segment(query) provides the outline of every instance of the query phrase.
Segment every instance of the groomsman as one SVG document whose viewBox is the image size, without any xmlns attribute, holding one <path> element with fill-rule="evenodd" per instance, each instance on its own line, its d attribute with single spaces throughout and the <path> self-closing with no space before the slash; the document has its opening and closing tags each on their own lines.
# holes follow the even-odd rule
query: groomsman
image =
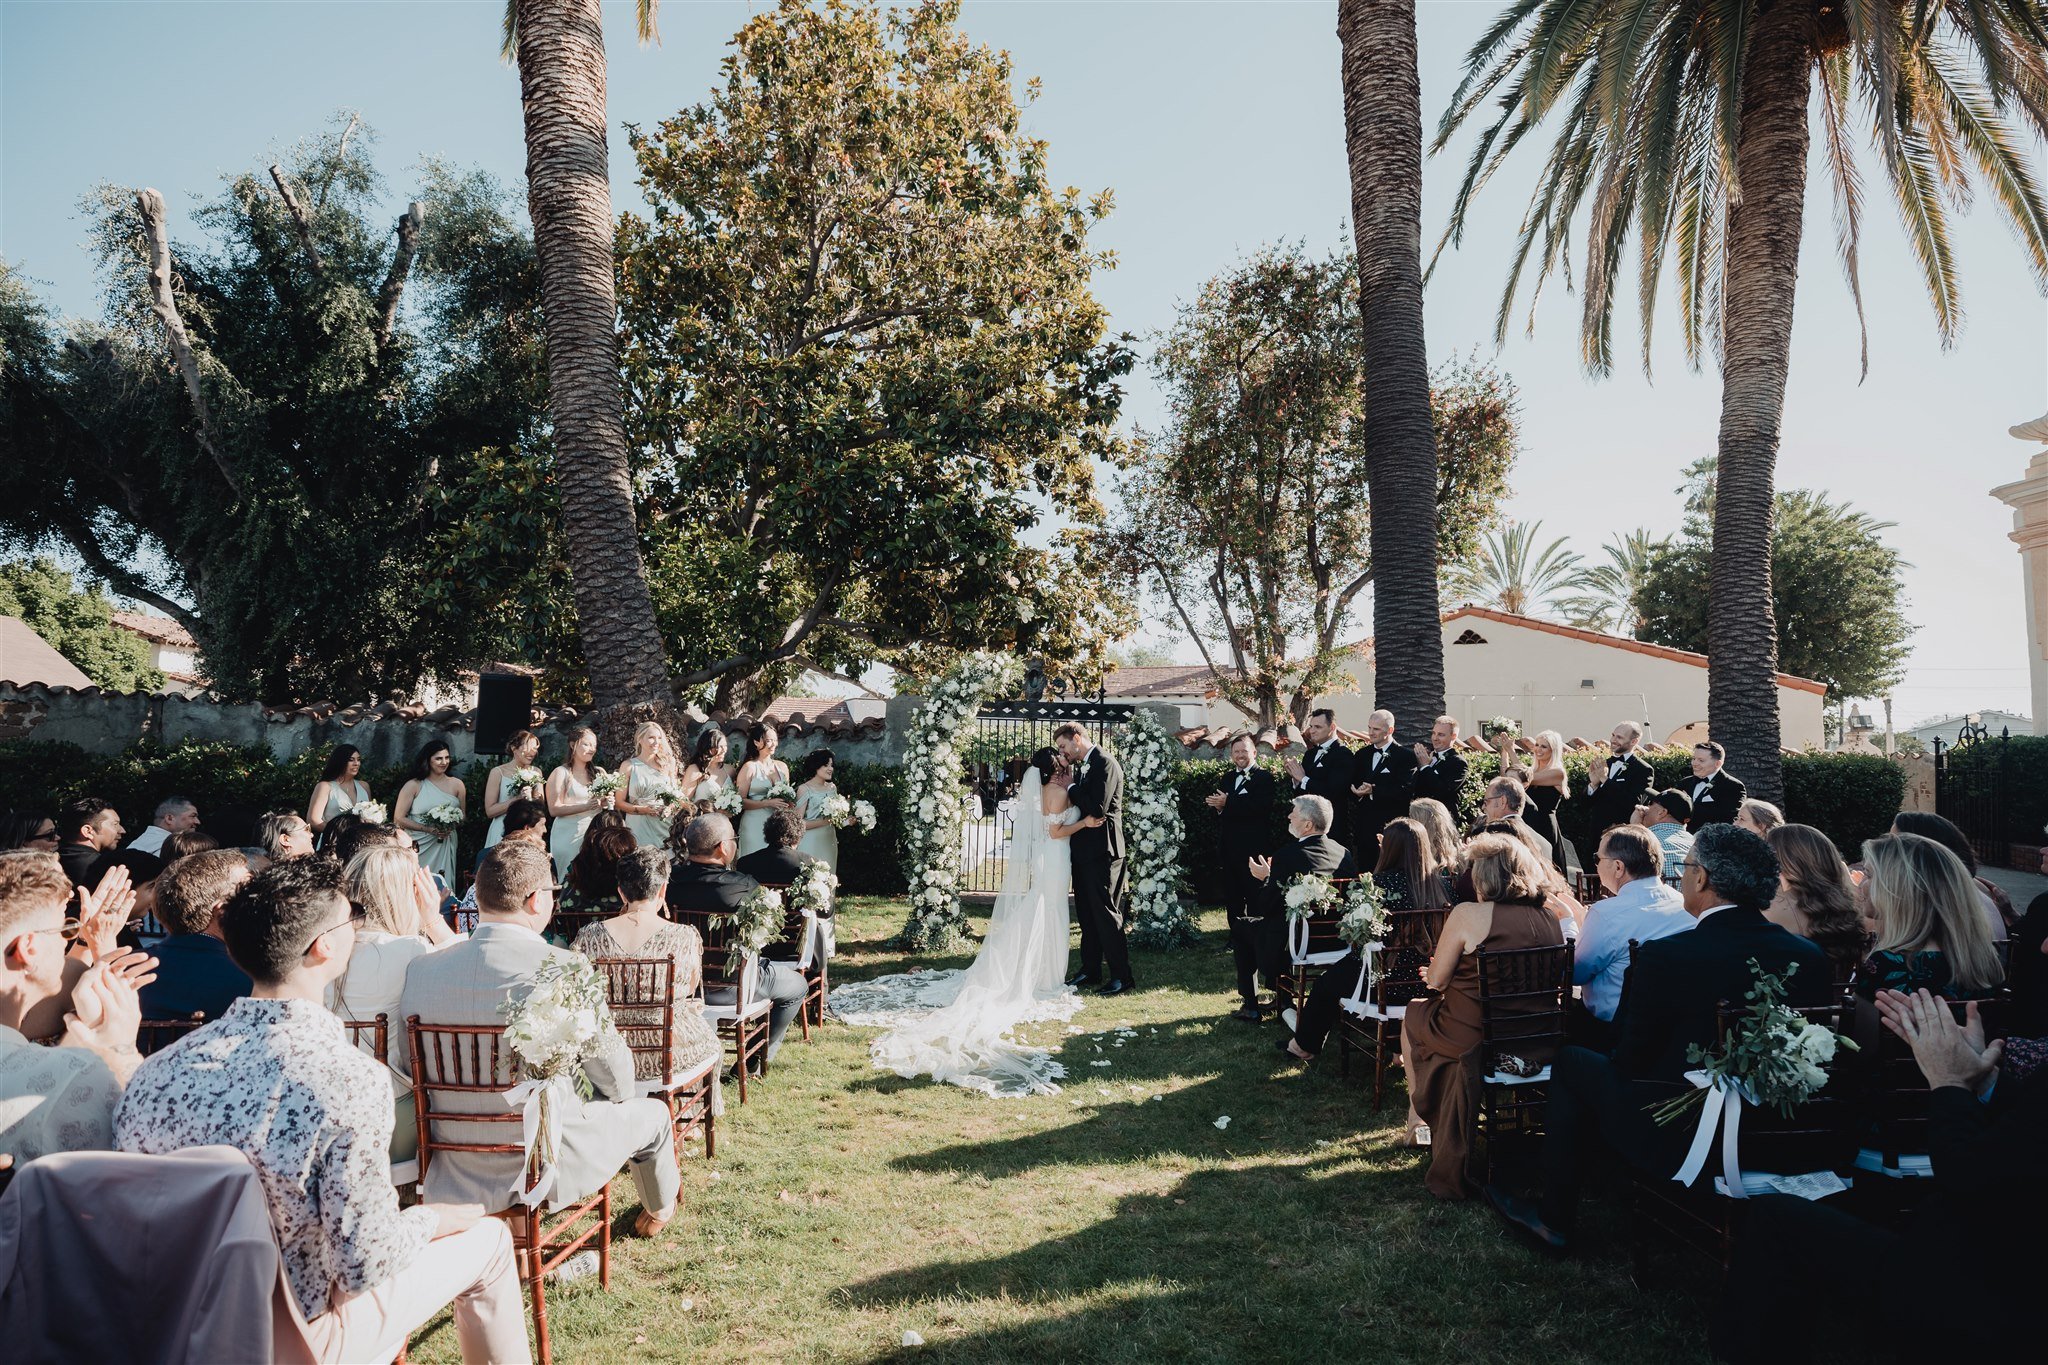
<svg viewBox="0 0 2048 1365">
<path fill-rule="evenodd" d="M 1419 760 L 1413 752 L 1394 743 L 1395 716 L 1382 708 L 1368 716 L 1368 745 L 1355 754 L 1353 795 L 1358 798 L 1353 814 L 1351 851 L 1361 867 L 1369 870 L 1377 865 L 1380 833 L 1390 820 L 1406 816 L 1413 795 Z"/>
<path fill-rule="evenodd" d="M 1217 813 L 1219 860 L 1229 942 L 1235 963 L 1241 1006 L 1232 1017 L 1256 1023 L 1260 1020 L 1257 992 L 1259 947 L 1254 930 L 1263 905 L 1264 887 L 1250 872 L 1250 861 L 1268 856 L 1274 843 L 1274 806 L 1277 786 L 1271 774 L 1256 765 L 1256 742 L 1250 734 L 1239 735 L 1229 747 L 1230 769 L 1224 776 L 1217 791 L 1204 800 Z"/>
<path fill-rule="evenodd" d="M 1328 831 L 1331 838 L 1349 847 L 1349 810 L 1354 773 L 1354 755 L 1337 737 L 1333 712 L 1325 707 L 1311 712 L 1302 731 L 1309 750 L 1301 760 L 1289 759 L 1285 765 L 1296 794 L 1317 795 L 1329 802 L 1334 812 L 1334 827 Z"/>
<path fill-rule="evenodd" d="M 1467 761 L 1457 748 L 1460 727 L 1458 721 L 1447 715 L 1436 717 L 1429 745 L 1418 744 L 1412 747 L 1419 765 L 1413 781 L 1412 799 L 1435 799 L 1446 807 L 1455 823 L 1459 820 L 1461 794 L 1468 767 Z"/>
<path fill-rule="evenodd" d="M 1694 781 L 1691 787 L 1692 813 L 1688 826 L 1688 831 L 1696 833 L 1707 824 L 1733 823 L 1746 796 L 1746 787 L 1741 781 L 1724 771 L 1725 748 L 1717 742 L 1705 741 L 1694 746 L 1691 759 Z"/>
<path fill-rule="evenodd" d="M 1625 721 L 1616 726 L 1609 737 L 1611 756 L 1606 764 L 1589 765 L 1586 794 L 1575 799 L 1587 817 L 1588 839 L 1581 847 L 1582 864 L 1590 866 L 1600 836 L 1611 826 L 1631 823 L 1637 806 L 1647 794 L 1654 778 L 1654 769 L 1636 750 L 1643 734 L 1640 725 Z"/>
</svg>

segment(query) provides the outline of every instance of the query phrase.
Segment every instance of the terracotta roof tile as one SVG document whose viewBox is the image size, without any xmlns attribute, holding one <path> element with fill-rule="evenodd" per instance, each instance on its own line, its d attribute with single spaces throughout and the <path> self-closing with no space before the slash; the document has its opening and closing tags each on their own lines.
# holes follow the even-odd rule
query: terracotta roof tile
<svg viewBox="0 0 2048 1365">
<path fill-rule="evenodd" d="M 112 613 L 113 624 L 153 642 L 183 650 L 197 650 L 196 641 L 182 625 L 171 618 L 143 612 L 117 610 Z"/>
</svg>

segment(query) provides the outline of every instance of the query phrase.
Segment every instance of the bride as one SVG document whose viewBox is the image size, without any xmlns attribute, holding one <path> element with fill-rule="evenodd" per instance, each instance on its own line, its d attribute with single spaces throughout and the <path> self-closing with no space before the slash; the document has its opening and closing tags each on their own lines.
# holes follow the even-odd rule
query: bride
<svg viewBox="0 0 2048 1365">
<path fill-rule="evenodd" d="M 1078 830 L 1100 826 L 1100 818 L 1085 818 L 1067 799 L 1072 777 L 1065 760 L 1048 747 L 1032 755 L 1016 800 L 1014 826 L 1003 886 L 994 907 L 985 940 L 974 962 L 962 971 L 905 973 L 835 989 L 833 1011 L 849 1023 L 886 1025 L 890 1029 L 870 1046 L 874 1066 L 907 1077 L 926 1076 L 998 1097 L 1057 1093 L 1064 1068 L 1045 1050 L 1014 1042 L 1006 1036 L 1019 1023 L 1071 1018 L 1082 1002 L 1064 983 L 1069 950 L 1070 836 Z"/>
</svg>

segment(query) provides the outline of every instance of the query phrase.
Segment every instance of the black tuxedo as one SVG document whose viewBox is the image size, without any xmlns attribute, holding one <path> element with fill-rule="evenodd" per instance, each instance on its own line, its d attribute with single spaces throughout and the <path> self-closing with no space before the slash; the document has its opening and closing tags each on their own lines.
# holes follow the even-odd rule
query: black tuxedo
<svg viewBox="0 0 2048 1365">
<path fill-rule="evenodd" d="M 1543 1220 L 1552 1230 L 1573 1232 L 1582 1177 L 1606 1149 L 1653 1175 L 1668 1176 L 1678 1168 L 1694 1131 L 1690 1122 L 1658 1126 L 1647 1107 L 1691 1088 L 1684 1078 L 1689 1045 L 1711 1046 L 1717 1037 L 1720 1003 L 1741 1004 L 1752 983 L 1751 959 L 1776 976 L 1797 964 L 1786 984 L 1786 1002 L 1795 1007 L 1825 1005 L 1833 990 L 1829 962 L 1821 947 L 1766 920 L 1760 910 L 1727 907 L 1714 911 L 1687 932 L 1635 945 L 1614 1020 L 1616 1044 L 1611 1057 L 1577 1046 L 1564 1048 L 1553 1068 L 1543 1151 Z M 1769 1170 L 1768 1149 L 1745 1148 L 1745 1167 Z"/>
<path fill-rule="evenodd" d="M 1438 754 L 1428 763 L 1419 766 L 1412 781 L 1412 799 L 1435 799 L 1445 806 L 1455 824 L 1460 818 L 1462 791 L 1469 765 L 1463 754 L 1452 748 Z"/>
<path fill-rule="evenodd" d="M 1708 779 L 1705 791 L 1699 795 L 1700 781 L 1696 777 L 1681 787 L 1694 801 L 1687 829 L 1696 833 L 1706 825 L 1718 823 L 1733 823 L 1746 796 L 1746 786 L 1723 768 Z"/>
<path fill-rule="evenodd" d="M 115 851 L 102 851 L 88 844 L 63 841 L 57 851 L 61 869 L 74 885 L 95 891 L 100 880 L 117 860 Z"/>
<path fill-rule="evenodd" d="M 1350 808 L 1354 799 L 1350 790 L 1354 780 L 1355 754 L 1335 738 L 1307 753 L 1301 761 L 1305 777 L 1295 785 L 1295 794 L 1318 795 L 1331 802 L 1333 817 L 1332 836 L 1342 843 L 1348 843 L 1350 824 Z"/>
<path fill-rule="evenodd" d="M 1287 964 L 1285 895 L 1288 884 L 1301 875 L 1315 873 L 1332 878 L 1356 877 L 1357 868 L 1349 849 L 1327 835 L 1316 835 L 1280 846 L 1273 855 L 1261 898 L 1254 905 L 1255 920 L 1250 933 L 1258 968 L 1269 983 L 1275 982 Z"/>
<path fill-rule="evenodd" d="M 1654 771 L 1650 763 L 1632 750 L 1622 761 L 1618 771 L 1613 768 L 1614 756 L 1610 754 L 1605 763 L 1610 774 L 1598 788 L 1577 798 L 1591 825 L 1592 837 L 1596 839 L 1611 826 L 1630 823 L 1636 807 L 1641 804 L 1654 779 Z"/>
<path fill-rule="evenodd" d="M 1107 823 L 1097 828 L 1080 830 L 1069 836 L 1076 918 L 1080 921 L 1082 974 L 1090 979 L 1098 977 L 1106 964 L 1110 979 L 1132 982 L 1125 932 L 1126 872 L 1123 821 L 1123 772 L 1116 758 L 1099 748 L 1090 748 L 1068 793 L 1069 801 L 1087 817 L 1102 817 Z"/>
<path fill-rule="evenodd" d="M 811 864 L 818 860 L 791 847 L 765 847 L 739 858 L 734 865 L 735 871 L 750 877 L 762 884 L 785 886 L 804 879 Z"/>
<path fill-rule="evenodd" d="M 1274 840 L 1273 818 L 1277 787 L 1272 774 L 1254 764 L 1243 771 L 1228 769 L 1218 783 L 1226 802 L 1217 813 L 1218 872 L 1226 914 L 1227 933 L 1236 965 L 1239 992 L 1244 1005 L 1251 1006 L 1256 1001 L 1257 952 L 1253 941 L 1251 916 L 1263 898 L 1263 886 L 1248 872 L 1249 859 L 1268 855 Z"/>
<path fill-rule="evenodd" d="M 686 861 L 673 867 L 665 899 L 672 910 L 730 915 L 761 885 L 757 879 L 738 870 Z M 790 1022 L 797 1016 L 808 991 L 803 974 L 792 964 L 766 960 L 766 954 L 760 965 L 758 995 L 771 1001 L 769 1042 L 764 1061 L 774 1060 Z M 706 1003 L 732 1005 L 734 996 L 730 987 L 706 988 Z"/>
<path fill-rule="evenodd" d="M 1372 783 L 1371 795 L 1353 798 L 1350 848 L 1366 871 L 1377 865 L 1379 834 L 1391 820 L 1406 816 L 1413 797 L 1419 762 L 1410 747 L 1390 741 L 1383 752 L 1369 745 L 1354 755 L 1353 784 Z"/>
</svg>

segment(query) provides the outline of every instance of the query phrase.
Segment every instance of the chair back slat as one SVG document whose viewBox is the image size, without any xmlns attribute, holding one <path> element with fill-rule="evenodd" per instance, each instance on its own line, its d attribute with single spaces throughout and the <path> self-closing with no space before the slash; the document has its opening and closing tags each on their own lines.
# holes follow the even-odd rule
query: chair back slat
<svg viewBox="0 0 2048 1365">
<path fill-rule="evenodd" d="M 1858 1041 L 1867 1079 L 1867 1101 L 1875 1135 L 1874 1145 L 1888 1166 L 1896 1168 L 1903 1155 L 1925 1155 L 1929 1150 L 1928 1128 L 1931 1090 L 1909 1046 L 1881 1024 L 1874 1003 L 1858 998 L 1854 1004 L 1852 1028 L 1843 1030 Z M 1959 1023 L 1966 1019 L 1966 1005 L 1976 1003 L 1988 1039 L 2004 1036 L 2008 998 L 2002 994 L 1974 1001 L 1943 1000 Z"/>
<path fill-rule="evenodd" d="M 1426 994 L 1423 977 L 1450 911 L 1443 909 L 1389 911 L 1389 927 L 1382 940 L 1384 947 L 1379 959 L 1380 978 L 1375 990 L 1375 998 L 1382 1007 L 1403 1006 Z"/>
<path fill-rule="evenodd" d="M 1861 1075 L 1852 1053 L 1843 1048 L 1829 1067 L 1829 1083 L 1786 1117 L 1773 1108 L 1749 1107 L 1743 1116 L 1741 1131 L 1743 1165 L 1748 1169 L 1794 1173 L 1827 1169 L 1847 1169 L 1855 1157 L 1856 1135 L 1861 1128 L 1865 1102 Z M 1848 1036 L 1853 1026 L 1853 1006 L 1838 999 L 1822 1006 L 1787 1007 L 1804 1019 Z M 1722 1000 L 1717 1009 L 1717 1039 L 1724 1043 L 1748 1015 L 1747 1005 Z"/>
<path fill-rule="evenodd" d="M 1486 1070 L 1493 1071 L 1496 1057 L 1507 1053 L 1537 1064 L 1547 1064 L 1564 1041 L 1565 1005 L 1571 986 L 1573 945 L 1569 943 L 1523 949 L 1477 950 L 1476 959 L 1482 1034 L 1481 1054 Z"/>
<path fill-rule="evenodd" d="M 454 1152 L 523 1156 L 523 1115 L 502 1098 L 518 1080 L 516 1060 L 503 1038 L 504 1025 L 457 1025 L 423 1024 L 417 1015 L 407 1016 L 408 1049 L 412 1067 L 421 1176 L 425 1175 L 435 1153 Z M 454 1125 L 513 1125 L 506 1141 L 471 1141 L 449 1135 Z M 480 1097 L 498 1095 L 503 1106 L 479 1112 L 451 1106 L 451 1097 Z"/>
<path fill-rule="evenodd" d="M 678 921 L 697 930 L 702 944 L 704 984 L 707 992 L 720 988 L 736 989 L 747 982 L 749 961 L 753 956 L 736 941 L 734 927 L 729 916 L 723 912 L 671 908 Z"/>
<path fill-rule="evenodd" d="M 381 1064 L 387 1061 L 389 1040 L 388 1017 L 382 1012 L 370 1019 L 364 1020 L 345 1019 L 343 1023 L 352 1044 L 360 1049 L 371 1052 Z"/>
<path fill-rule="evenodd" d="M 616 1026 L 636 1059 L 635 1075 L 661 1079 L 665 1085 L 673 1081 L 672 1063 L 675 1014 L 675 962 L 668 956 L 644 958 L 596 958 L 593 962 L 606 979 L 608 1003 Z M 643 1063 L 641 1058 L 652 1058 L 652 1065 Z"/>
<path fill-rule="evenodd" d="M 143 1056 L 150 1056 L 177 1041 L 206 1023 L 203 1013 L 195 1012 L 190 1018 L 170 1020 L 144 1020 L 139 1024 L 136 1045 L 138 1053 Z"/>
</svg>

